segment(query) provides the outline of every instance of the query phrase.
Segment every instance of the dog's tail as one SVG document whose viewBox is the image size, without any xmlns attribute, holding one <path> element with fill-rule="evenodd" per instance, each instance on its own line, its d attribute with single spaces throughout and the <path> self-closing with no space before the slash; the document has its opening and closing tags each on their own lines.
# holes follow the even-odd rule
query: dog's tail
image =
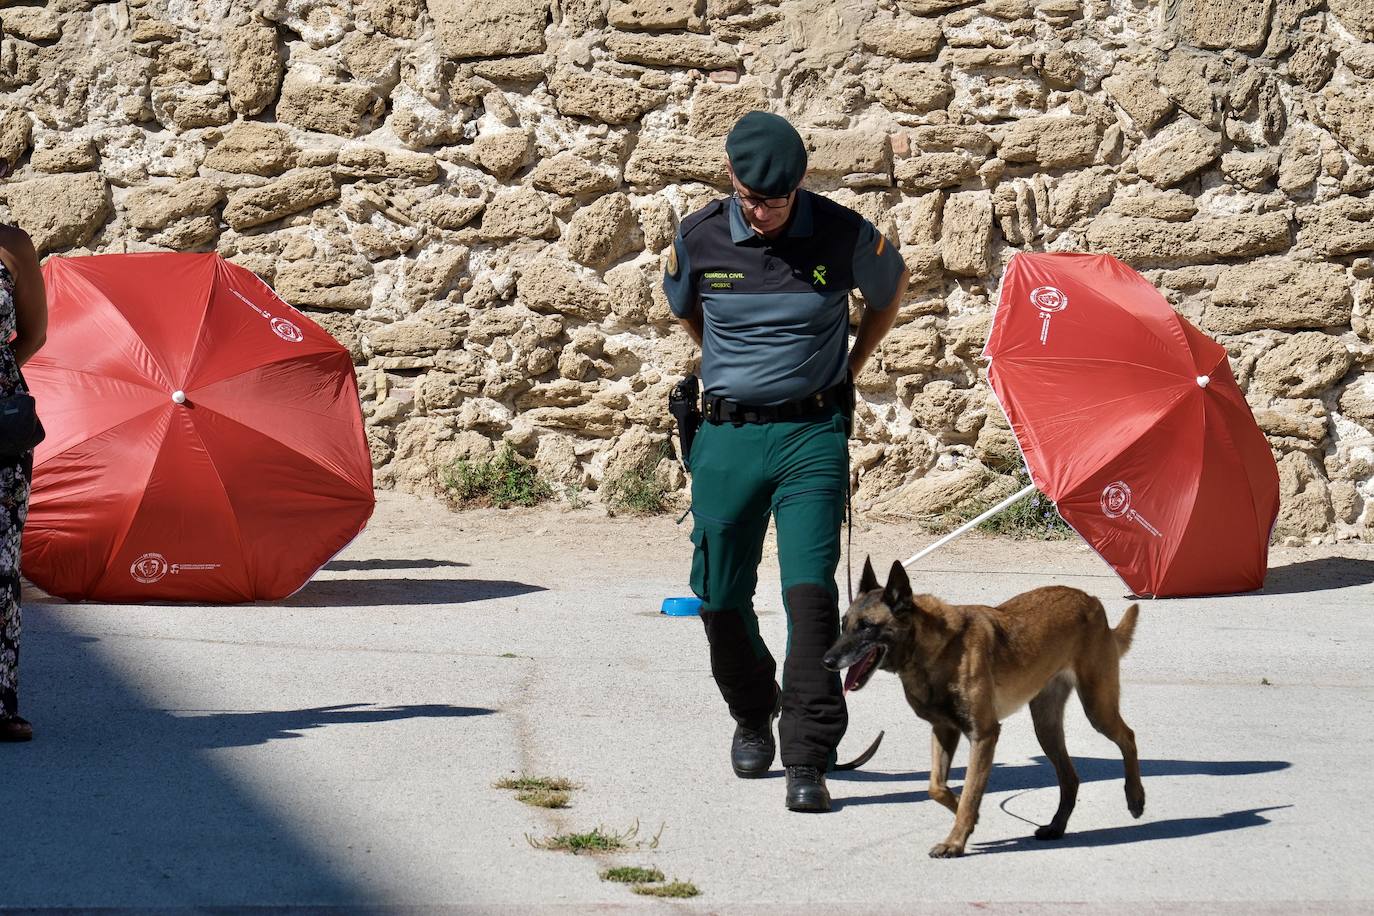
<svg viewBox="0 0 1374 916">
<path fill-rule="evenodd" d="M 1131 646 L 1138 616 L 1139 604 L 1132 604 L 1125 612 L 1123 616 L 1113 631 L 1113 636 L 1117 646 L 1119 656 L 1124 656 L 1129 650 Z"/>
</svg>

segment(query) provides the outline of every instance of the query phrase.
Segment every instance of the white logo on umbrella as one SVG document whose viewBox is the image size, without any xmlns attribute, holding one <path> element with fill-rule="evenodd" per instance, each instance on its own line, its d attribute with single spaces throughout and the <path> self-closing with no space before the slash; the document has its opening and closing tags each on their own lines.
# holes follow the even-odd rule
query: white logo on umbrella
<svg viewBox="0 0 1374 916">
<path fill-rule="evenodd" d="M 1142 516 L 1131 507 L 1132 491 L 1124 481 L 1117 481 L 1110 484 L 1102 491 L 1100 502 L 1104 515 L 1113 519 L 1125 516 L 1128 520 L 1139 524 L 1156 537 L 1162 537 L 1161 533 Z"/>
<path fill-rule="evenodd" d="M 283 340 L 294 343 L 302 342 L 304 335 L 298 327 L 285 319 L 274 317 L 271 313 L 256 305 L 245 296 L 237 290 L 230 289 L 230 292 L 262 317 L 268 320 L 272 331 Z"/>
<path fill-rule="evenodd" d="M 271 318 L 270 325 L 273 331 L 281 338 L 286 341 L 294 343 L 302 341 L 304 337 L 303 333 L 296 325 L 282 318 Z"/>
<path fill-rule="evenodd" d="M 1030 304 L 1039 310 L 1042 321 L 1040 340 L 1042 345 L 1046 345 L 1050 320 L 1053 314 L 1064 310 L 1069 302 L 1068 297 L 1062 290 L 1052 286 L 1043 286 L 1033 289 L 1029 296 Z"/>
<path fill-rule="evenodd" d="M 136 581 L 146 584 L 156 583 L 166 575 L 170 567 L 164 556 L 158 553 L 145 553 L 137 558 L 131 565 L 130 574 Z"/>
<path fill-rule="evenodd" d="M 149 552 L 139 556 L 130 566 L 130 576 L 142 584 L 156 583 L 168 574 L 176 575 L 188 571 L 200 571 L 218 569 L 222 564 L 216 563 L 200 563 L 192 564 L 184 563 L 170 564 L 161 553 Z"/>
</svg>

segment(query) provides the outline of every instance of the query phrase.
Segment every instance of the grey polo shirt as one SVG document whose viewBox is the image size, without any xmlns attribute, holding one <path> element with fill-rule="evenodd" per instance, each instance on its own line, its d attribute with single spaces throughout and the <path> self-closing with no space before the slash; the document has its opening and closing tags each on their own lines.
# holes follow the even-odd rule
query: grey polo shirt
<svg viewBox="0 0 1374 916">
<path fill-rule="evenodd" d="M 748 226 L 736 199 L 717 200 L 684 219 L 674 241 L 663 283 L 673 314 L 682 319 L 701 313 L 703 321 L 702 375 L 705 392 L 746 404 L 766 406 L 799 399 L 843 381 L 847 369 L 850 290 L 859 288 L 871 309 L 886 309 L 893 300 L 905 264 L 894 246 L 858 213 L 818 195 L 799 189 L 790 222 L 778 239 L 764 239 Z"/>
</svg>

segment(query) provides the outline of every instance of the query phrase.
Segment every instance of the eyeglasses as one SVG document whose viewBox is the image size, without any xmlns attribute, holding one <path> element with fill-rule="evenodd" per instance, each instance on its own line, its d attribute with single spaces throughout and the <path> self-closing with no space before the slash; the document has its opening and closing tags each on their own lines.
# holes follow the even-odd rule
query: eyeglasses
<svg viewBox="0 0 1374 916">
<path fill-rule="evenodd" d="M 783 209 L 788 205 L 791 199 L 791 194 L 780 197 L 765 198 L 752 195 L 742 194 L 736 191 L 731 196 L 742 204 L 752 208 Z"/>
</svg>

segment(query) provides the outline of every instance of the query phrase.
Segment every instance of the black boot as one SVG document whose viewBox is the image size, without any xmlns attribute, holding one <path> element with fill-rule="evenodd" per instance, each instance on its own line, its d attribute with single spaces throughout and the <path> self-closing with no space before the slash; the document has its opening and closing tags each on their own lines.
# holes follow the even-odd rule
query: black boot
<svg viewBox="0 0 1374 916">
<path fill-rule="evenodd" d="M 806 765 L 785 766 L 786 778 L 786 806 L 789 810 L 807 812 L 828 812 L 832 806 L 823 772 L 818 767 Z"/>
<path fill-rule="evenodd" d="M 739 724 L 734 733 L 731 749 L 731 761 L 734 772 L 739 778 L 759 778 L 766 775 L 774 760 L 776 748 L 772 725 L 774 719 L 779 715 L 781 708 L 781 691 L 775 684 L 777 698 L 772 711 L 764 722 L 755 726 Z"/>
</svg>

